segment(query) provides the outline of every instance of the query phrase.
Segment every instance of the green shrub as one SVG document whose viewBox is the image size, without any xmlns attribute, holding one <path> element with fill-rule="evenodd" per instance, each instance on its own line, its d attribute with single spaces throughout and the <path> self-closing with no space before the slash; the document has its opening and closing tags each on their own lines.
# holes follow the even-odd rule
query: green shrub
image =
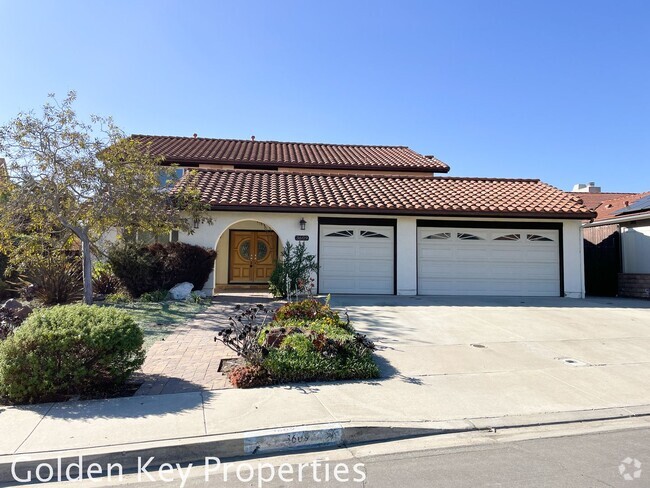
<svg viewBox="0 0 650 488">
<path fill-rule="evenodd" d="M 110 294 L 105 297 L 105 302 L 113 304 L 125 303 L 129 303 L 133 301 L 132 297 L 128 293 L 121 291 L 120 291 Z"/>
<path fill-rule="evenodd" d="M 118 278 L 131 295 L 136 298 L 140 297 L 143 293 L 157 290 L 161 288 L 160 283 L 159 270 L 161 264 L 154 255 L 133 244 L 128 243 L 121 245 L 119 244 L 111 247 L 108 252 L 108 260 L 113 271 Z"/>
<path fill-rule="evenodd" d="M 9 261 L 8 257 L 4 254 L 0 253 L 0 300 L 4 300 L 8 298 L 14 297 L 16 294 L 10 285 L 7 280 L 16 279 L 15 275 L 13 276 L 7 276 L 12 274 L 8 272 Z"/>
<path fill-rule="evenodd" d="M 142 365 L 145 355 L 143 348 L 143 332 L 128 313 L 112 308 L 80 305 L 54 307 L 35 311 L 15 333 L 0 344 L 0 394 L 17 403 L 55 401 L 70 395 L 92 396 L 107 393 L 125 382 L 128 377 Z"/>
<path fill-rule="evenodd" d="M 45 256 L 36 257 L 29 265 L 22 280 L 26 284 L 34 285 L 34 297 L 46 305 L 67 304 L 81 299 L 83 292 L 83 279 L 81 261 L 80 257 L 74 253 L 58 252 L 52 252 Z"/>
<path fill-rule="evenodd" d="M 283 347 L 270 349 L 268 355 L 264 361 L 263 366 L 272 377 L 283 383 L 290 382 L 321 381 L 327 381 L 353 379 L 365 379 L 376 378 L 380 375 L 378 368 L 374 362 L 371 351 L 357 348 L 350 348 L 334 357 L 327 357 L 314 350 L 310 351 Z"/>
<path fill-rule="evenodd" d="M 274 321 L 281 321 L 291 319 L 295 319 L 312 320 L 324 318 L 331 318 L 339 321 L 340 317 L 338 313 L 330 308 L 329 303 L 323 303 L 317 299 L 313 298 L 309 298 L 304 300 L 287 303 L 278 308 L 274 315 Z"/>
<path fill-rule="evenodd" d="M 212 299 L 199 293 L 192 291 L 188 296 L 185 301 L 189 303 L 200 304 L 204 302 L 208 302 Z"/>
<path fill-rule="evenodd" d="M 146 247 L 147 251 L 153 254 L 163 267 L 159 270 L 161 283 L 160 288 L 168 290 L 178 283 L 189 282 L 193 284 L 195 290 L 201 290 L 207 281 L 212 270 L 216 254 L 215 250 L 180 242 L 172 242 L 165 244 L 153 244 Z"/>
<path fill-rule="evenodd" d="M 169 293 L 167 290 L 155 290 L 157 291 L 143 293 L 140 297 L 140 302 L 162 302 L 168 299 Z"/>
<path fill-rule="evenodd" d="M 330 316 L 314 320 L 304 319 L 288 319 L 279 323 L 275 322 L 261 330 L 258 338 L 259 344 L 265 347 L 267 351 L 261 366 L 279 383 L 293 382 L 341 380 L 348 379 L 365 379 L 378 377 L 379 371 L 373 359 L 372 352 L 374 345 L 362 335 L 356 333 L 348 326 L 343 326 L 337 318 Z"/>
<path fill-rule="evenodd" d="M 299 355 L 304 356 L 317 350 L 311 338 L 305 334 L 299 333 L 295 333 L 286 336 L 286 337 L 282 342 L 280 346 L 281 349 L 292 349 L 296 351 Z"/>
<path fill-rule="evenodd" d="M 109 262 L 98 262 L 93 265 L 92 280 L 94 294 L 95 293 L 103 295 L 107 295 L 118 292 L 121 287 L 121 282 L 114 272 Z"/>
<path fill-rule="evenodd" d="M 168 290 L 178 283 L 189 282 L 193 284 L 195 289 L 202 289 L 213 269 L 213 264 L 216 257 L 216 251 L 184 243 L 174 242 L 165 244 L 154 244 L 143 247 L 139 247 L 132 244 L 125 244 L 114 246 L 109 250 L 108 259 L 116 275 L 133 297 L 138 298 L 144 293 L 160 290 Z"/>
<path fill-rule="evenodd" d="M 345 342 L 354 340 L 355 336 L 349 327 L 344 327 L 337 321 L 330 318 L 323 318 L 315 320 L 295 319 L 286 320 L 281 322 L 274 322 L 262 329 L 259 335 L 258 340 L 259 344 L 264 344 L 266 337 L 272 329 L 287 329 L 285 335 L 289 336 L 293 328 L 302 331 L 310 331 L 316 334 L 324 334 L 327 338 Z"/>
<path fill-rule="evenodd" d="M 315 256 L 308 253 L 304 242 L 300 242 L 298 245 L 286 244 L 283 250 L 281 259 L 277 262 L 269 281 L 269 288 L 271 293 L 276 297 L 285 297 L 298 291 L 302 292 L 311 290 L 313 282 L 310 278 L 310 274 L 317 271 L 318 267 Z M 286 288 L 288 283 L 289 289 Z"/>
</svg>

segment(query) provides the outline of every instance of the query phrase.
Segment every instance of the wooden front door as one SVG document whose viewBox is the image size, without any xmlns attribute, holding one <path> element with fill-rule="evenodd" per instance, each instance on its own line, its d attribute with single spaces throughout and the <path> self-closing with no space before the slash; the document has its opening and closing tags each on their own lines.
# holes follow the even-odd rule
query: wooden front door
<svg viewBox="0 0 650 488">
<path fill-rule="evenodd" d="M 230 234 L 230 254 L 229 283 L 266 283 L 270 278 L 277 260 L 277 235 L 271 231 L 248 231 L 232 230 Z"/>
</svg>

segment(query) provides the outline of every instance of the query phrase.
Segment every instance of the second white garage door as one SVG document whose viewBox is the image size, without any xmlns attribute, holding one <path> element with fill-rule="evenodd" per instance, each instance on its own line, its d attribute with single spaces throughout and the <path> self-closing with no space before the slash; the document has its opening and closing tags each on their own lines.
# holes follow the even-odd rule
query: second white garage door
<svg viewBox="0 0 650 488">
<path fill-rule="evenodd" d="M 394 294 L 394 228 L 390 226 L 333 225 L 321 225 L 320 231 L 319 280 L 319 293 L 364 294 Z"/>
<path fill-rule="evenodd" d="M 418 229 L 418 293 L 425 295 L 486 295 L 519 296 L 560 296 L 559 250 L 559 234 L 557 230 L 474 229 L 428 227 Z"/>
</svg>

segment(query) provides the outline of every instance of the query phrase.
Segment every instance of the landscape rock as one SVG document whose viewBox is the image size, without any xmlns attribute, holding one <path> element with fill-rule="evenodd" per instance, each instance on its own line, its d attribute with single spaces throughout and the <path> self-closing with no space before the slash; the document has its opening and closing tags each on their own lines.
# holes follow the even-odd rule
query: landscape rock
<svg viewBox="0 0 650 488">
<path fill-rule="evenodd" d="M 18 310 L 22 308 L 23 308 L 23 306 L 18 300 L 14 299 L 10 299 L 0 306 L 0 309 L 11 310 Z"/>
<path fill-rule="evenodd" d="M 21 304 L 18 300 L 14 299 L 10 299 L 0 306 L 0 310 L 10 312 L 11 316 L 12 316 L 20 322 L 24 321 L 34 309 L 26 305 Z"/>
<path fill-rule="evenodd" d="M 188 298 L 194 286 L 192 283 L 186 282 L 176 284 L 176 285 L 169 290 L 170 297 L 174 300 L 184 300 Z"/>
</svg>

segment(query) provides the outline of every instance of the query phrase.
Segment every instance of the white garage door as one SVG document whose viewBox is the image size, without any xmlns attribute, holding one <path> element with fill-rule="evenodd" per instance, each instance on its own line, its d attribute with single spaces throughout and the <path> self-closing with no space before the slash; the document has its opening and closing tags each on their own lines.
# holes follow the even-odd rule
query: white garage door
<svg viewBox="0 0 650 488">
<path fill-rule="evenodd" d="M 394 294 L 394 228 L 390 226 L 326 225 L 320 227 L 319 293 L 380 294 Z"/>
<path fill-rule="evenodd" d="M 559 258 L 559 236 L 557 230 L 474 229 L 432 227 L 418 229 L 418 293 L 425 295 L 481 295 L 524 296 L 560 296 Z"/>
</svg>

